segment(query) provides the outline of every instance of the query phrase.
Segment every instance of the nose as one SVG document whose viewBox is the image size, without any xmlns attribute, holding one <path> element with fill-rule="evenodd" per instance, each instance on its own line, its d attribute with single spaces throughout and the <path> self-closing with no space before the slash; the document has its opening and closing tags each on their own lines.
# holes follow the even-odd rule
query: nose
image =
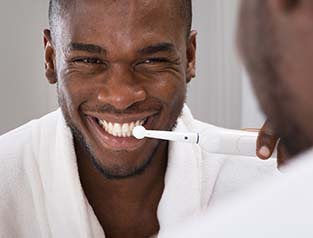
<svg viewBox="0 0 313 238">
<path fill-rule="evenodd" d="M 135 76 L 133 71 L 127 67 L 122 65 L 115 65 L 111 67 L 110 71 L 106 77 L 104 81 L 104 87 L 98 91 L 98 99 L 101 103 L 110 105 L 116 109 L 121 111 L 126 109 L 136 103 L 141 102 L 145 100 L 147 96 L 146 92 L 142 84 Z"/>
</svg>

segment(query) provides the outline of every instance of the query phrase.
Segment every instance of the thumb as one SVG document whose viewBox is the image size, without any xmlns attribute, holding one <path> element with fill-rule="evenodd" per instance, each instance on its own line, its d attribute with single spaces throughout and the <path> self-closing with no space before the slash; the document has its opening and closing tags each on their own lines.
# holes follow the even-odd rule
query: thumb
<svg viewBox="0 0 313 238">
<path fill-rule="evenodd" d="M 256 149 L 257 149 L 256 153 L 259 158 L 264 160 L 269 158 L 272 154 L 274 150 L 276 145 L 279 138 L 280 137 L 276 134 L 272 125 L 268 120 L 266 120 L 259 133 L 257 140 L 257 144 Z"/>
</svg>

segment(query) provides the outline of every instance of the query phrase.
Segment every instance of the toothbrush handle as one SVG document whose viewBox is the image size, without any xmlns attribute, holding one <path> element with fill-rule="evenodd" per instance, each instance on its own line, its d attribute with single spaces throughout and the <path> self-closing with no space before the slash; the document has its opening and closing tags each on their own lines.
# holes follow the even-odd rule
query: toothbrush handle
<svg viewBox="0 0 313 238">
<path fill-rule="evenodd" d="M 232 130 L 225 130 L 221 135 L 220 146 L 216 152 L 217 153 L 236 155 L 247 156 L 256 156 L 256 143 L 258 135 L 258 133 L 254 132 L 247 132 Z M 273 158 L 277 158 L 277 149 L 276 147 L 271 157 Z"/>
<path fill-rule="evenodd" d="M 183 142 L 190 143 L 198 143 L 199 139 L 199 133 L 182 133 L 176 132 L 174 133 L 161 131 L 147 130 L 146 131 L 145 137 L 159 139 L 166 140 Z"/>
</svg>

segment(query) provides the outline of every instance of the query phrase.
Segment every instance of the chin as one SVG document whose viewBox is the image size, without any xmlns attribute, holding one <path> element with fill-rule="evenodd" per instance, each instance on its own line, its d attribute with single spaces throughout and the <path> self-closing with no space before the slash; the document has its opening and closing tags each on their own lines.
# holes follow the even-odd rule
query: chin
<svg viewBox="0 0 313 238">
<path fill-rule="evenodd" d="M 92 163 L 95 169 L 100 173 L 106 178 L 111 179 L 124 179 L 136 176 L 143 174 L 145 170 L 149 167 L 154 158 L 157 151 L 160 146 L 160 141 L 154 140 L 143 140 L 139 143 L 142 145 L 135 149 L 120 149 L 103 147 L 102 143 L 98 143 L 98 141 L 93 139 L 88 136 L 83 136 L 79 130 L 71 128 L 74 136 L 78 141 L 80 145 L 86 153 L 88 158 Z"/>
<path fill-rule="evenodd" d="M 91 160 L 92 162 L 97 171 L 102 174 L 105 178 L 114 180 L 115 179 L 126 179 L 132 177 L 139 176 L 144 173 L 151 163 L 154 157 L 152 156 L 149 157 L 145 160 L 137 165 L 131 164 L 132 165 L 127 165 L 124 163 L 105 165 L 98 160 L 94 157 L 92 155 Z"/>
</svg>

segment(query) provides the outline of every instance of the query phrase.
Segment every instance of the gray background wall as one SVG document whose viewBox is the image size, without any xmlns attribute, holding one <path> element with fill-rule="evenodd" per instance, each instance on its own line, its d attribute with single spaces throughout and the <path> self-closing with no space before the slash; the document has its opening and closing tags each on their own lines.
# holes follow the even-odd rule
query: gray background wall
<svg viewBox="0 0 313 238">
<path fill-rule="evenodd" d="M 0 41 L 0 50 L 1 54 L 0 61 L 0 73 L 1 77 L 0 96 L 0 106 L 1 110 L 0 123 L 0 134 L 19 125 L 33 118 L 39 117 L 54 108 L 54 88 L 48 85 L 45 80 L 43 71 L 44 67 L 42 43 L 42 30 L 47 24 L 47 13 L 48 2 L 40 0 L 32 0 L 4 1 L 2 0 L 0 4 L 0 32 L 1 36 Z"/>
<path fill-rule="evenodd" d="M 242 73 L 235 46 L 235 36 L 238 0 L 193 0 L 194 6 L 194 28 L 198 30 L 199 34 L 198 43 L 198 66 L 197 79 L 190 85 L 188 102 L 194 113 L 197 117 L 205 121 L 221 126 L 233 128 L 239 128 L 241 123 L 241 77 Z"/>
<path fill-rule="evenodd" d="M 196 117 L 204 121 L 218 125 L 233 128 L 252 126 L 258 126 L 262 121 L 262 116 L 258 110 L 248 82 L 244 75 L 236 53 L 234 41 L 238 0 L 194 0 L 194 29 L 198 29 L 198 55 L 197 78 L 190 84 L 187 101 Z M 44 76 L 44 66 L 42 40 L 42 31 L 47 25 L 47 18 L 48 0 L 20 0 L 16 1 L 2 0 L 0 4 L 0 27 L 1 31 L 0 50 L 1 54 L 0 61 L 0 73 L 1 77 L 0 98 L 1 117 L 0 122 L 0 134 L 18 126 L 34 118 L 37 118 L 57 108 L 55 88 L 47 83 Z"/>
</svg>

